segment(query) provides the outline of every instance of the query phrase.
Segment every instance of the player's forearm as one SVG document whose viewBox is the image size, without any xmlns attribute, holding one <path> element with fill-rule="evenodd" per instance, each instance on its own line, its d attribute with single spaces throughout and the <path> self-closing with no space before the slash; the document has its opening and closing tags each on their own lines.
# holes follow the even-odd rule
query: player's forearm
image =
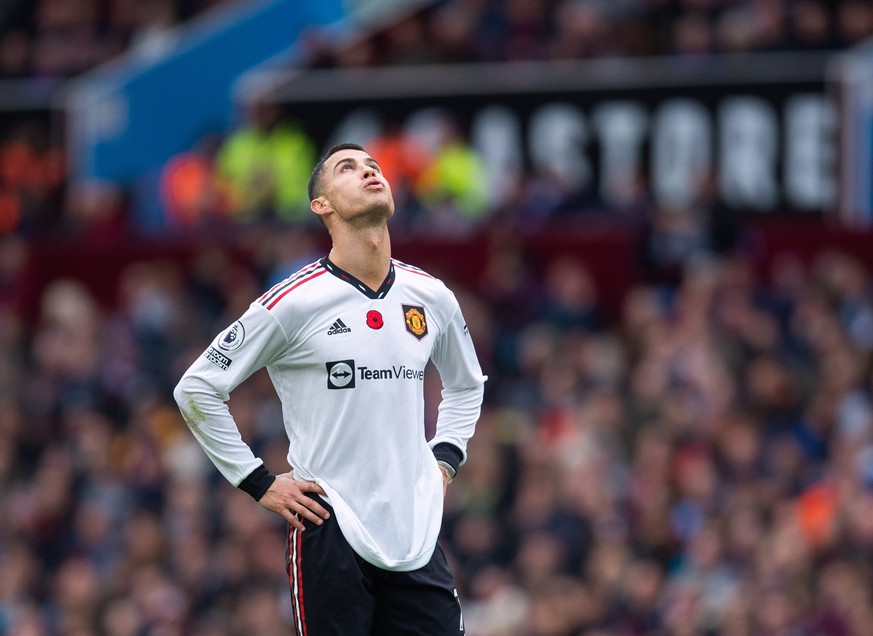
<svg viewBox="0 0 873 636">
<path fill-rule="evenodd" d="M 184 419 L 190 430 L 209 458 L 225 478 L 236 487 L 264 463 L 253 454 L 249 446 L 242 440 L 239 430 L 220 392 L 208 383 L 195 375 L 186 374 L 180 381 L 174 392 L 174 396 Z"/>
<path fill-rule="evenodd" d="M 441 445 L 448 444 L 460 451 L 460 460 L 457 465 L 463 464 L 466 459 L 466 448 L 468 440 L 472 437 L 481 412 L 481 407 L 484 390 L 484 385 L 480 384 L 472 387 L 462 388 L 445 388 L 442 393 L 442 400 L 440 404 L 435 433 L 430 443 L 431 447 L 436 451 Z M 447 457 L 438 457 L 442 459 L 449 461 Z"/>
</svg>

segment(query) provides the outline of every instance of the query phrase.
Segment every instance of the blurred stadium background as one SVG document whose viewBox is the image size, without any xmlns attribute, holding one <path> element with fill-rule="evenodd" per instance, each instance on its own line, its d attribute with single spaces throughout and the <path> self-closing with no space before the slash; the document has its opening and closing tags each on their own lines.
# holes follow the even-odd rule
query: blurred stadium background
<svg viewBox="0 0 873 636">
<path fill-rule="evenodd" d="M 865 636 L 873 633 L 873 8 L 867 0 L 4 0 L 0 13 L 0 636 L 268 636 L 292 633 L 283 555 L 284 525 L 220 479 L 183 425 L 170 396 L 179 373 L 267 286 L 325 252 L 326 238 L 307 213 L 305 182 L 317 154 L 337 139 L 363 142 L 385 167 L 400 205 L 392 226 L 395 254 L 444 278 L 458 293 L 489 379 L 483 415 L 466 464 L 447 498 L 443 543 L 455 566 L 470 636 L 790 635 Z M 244 434 L 275 473 L 286 470 L 280 411 L 265 374 L 259 374 L 235 393 L 230 404 Z M 430 430 L 439 387 L 431 373 L 426 382 Z"/>
</svg>

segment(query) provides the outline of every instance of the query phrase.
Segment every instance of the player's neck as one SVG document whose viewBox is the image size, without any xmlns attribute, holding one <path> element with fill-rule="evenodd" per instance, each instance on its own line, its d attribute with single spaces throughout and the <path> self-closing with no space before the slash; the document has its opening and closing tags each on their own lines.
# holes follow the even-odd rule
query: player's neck
<svg viewBox="0 0 873 636">
<path fill-rule="evenodd" d="M 341 233 L 337 236 L 332 237 L 332 248 L 329 255 L 331 262 L 358 279 L 372 289 L 377 289 L 381 286 L 388 274 L 390 267 L 391 250 L 390 237 L 387 228 L 383 226 L 379 228 L 369 228 L 353 232 Z"/>
</svg>

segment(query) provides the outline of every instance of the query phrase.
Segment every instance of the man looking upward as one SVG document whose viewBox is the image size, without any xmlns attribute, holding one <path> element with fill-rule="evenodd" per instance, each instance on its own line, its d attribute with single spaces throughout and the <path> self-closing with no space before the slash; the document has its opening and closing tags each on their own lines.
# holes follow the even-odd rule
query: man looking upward
<svg viewBox="0 0 873 636">
<path fill-rule="evenodd" d="M 479 417 L 485 381 L 457 301 L 443 283 L 419 269 L 392 259 L 388 222 L 396 210 L 391 190 L 376 161 L 356 144 L 341 144 L 330 149 L 315 166 L 309 184 L 310 206 L 329 232 L 333 246 L 327 256 L 305 267 L 266 292 L 197 359 L 180 380 L 174 395 L 187 423 L 211 460 L 228 480 L 289 522 L 288 570 L 298 636 L 445 636 L 465 633 L 453 577 L 438 542 L 445 488 L 466 458 L 466 447 Z M 261 367 L 266 367 L 282 405 L 292 471 L 275 477 L 245 443 L 225 402 L 233 389 Z M 434 438 L 425 440 L 423 374 L 430 359 L 438 370 L 443 387 Z"/>
</svg>

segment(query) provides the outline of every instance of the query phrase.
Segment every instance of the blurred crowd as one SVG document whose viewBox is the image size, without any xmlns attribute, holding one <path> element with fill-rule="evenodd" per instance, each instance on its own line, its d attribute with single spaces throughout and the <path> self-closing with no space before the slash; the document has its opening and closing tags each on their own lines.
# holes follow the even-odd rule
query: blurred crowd
<svg viewBox="0 0 873 636">
<path fill-rule="evenodd" d="M 756 276 L 745 256 L 694 261 L 675 284 L 643 284 L 629 290 L 616 320 L 604 321 L 588 271 L 577 261 L 558 260 L 540 277 L 499 276 L 467 301 L 483 321 L 470 323 L 496 379 L 459 488 L 449 493 L 446 535 L 467 592 L 467 620 L 471 633 L 495 635 L 862 635 L 873 625 L 870 558 L 873 547 L 871 460 L 873 456 L 873 300 L 870 271 L 850 256 L 827 252 L 808 265 L 787 254 L 775 259 L 767 275 Z"/>
<path fill-rule="evenodd" d="M 639 242 L 633 284 L 608 303 L 603 274 L 576 252 L 546 260 L 534 259 L 523 241 L 538 219 L 573 214 L 584 201 L 546 181 L 529 179 L 498 210 L 488 206 L 480 159 L 450 124 L 427 147 L 389 124 L 366 145 L 382 164 L 398 198 L 397 236 L 483 235 L 483 268 L 460 281 L 436 270 L 457 293 L 488 379 L 483 415 L 458 478 L 449 489 L 442 541 L 456 572 L 469 636 L 867 636 L 873 622 L 873 275 L 868 264 L 835 249 L 808 260 L 786 252 L 762 262 L 739 222 L 706 193 L 688 211 L 655 210 L 642 198 L 633 219 Z M 71 277 L 34 291 L 26 267 L 40 238 L 113 238 L 129 233 L 135 200 L 112 184 L 68 182 L 61 149 L 53 146 L 46 126 L 27 120 L 3 129 L 0 164 L 0 636 L 277 636 L 291 633 L 288 585 L 283 563 L 286 524 L 222 480 L 185 427 L 170 394 L 181 373 L 263 290 L 319 256 L 304 189 L 317 152 L 311 139 L 273 107 L 258 106 L 227 136 L 207 137 L 163 166 L 156 191 L 172 228 L 245 228 L 242 251 L 217 241 L 197 246 L 190 259 L 145 260 L 124 266 L 110 302 Z M 843 48 L 873 34 L 873 6 L 863 0 L 505 0 L 445 0 L 372 37 L 335 51 L 313 33 L 307 42 L 313 66 L 395 64 Z M 172 25 L 216 1 L 41 0 L 0 4 L 0 77 L 72 76 L 130 46 L 149 56 L 172 40 Z M 229 404 L 245 437 L 274 473 L 288 469 L 281 410 L 266 374 L 259 372 L 234 393 Z M 427 431 L 433 431 L 439 390 L 437 375 L 426 375 Z"/>
<path fill-rule="evenodd" d="M 315 65 L 351 67 L 404 64 L 583 59 L 608 56 L 678 55 L 682 56 L 784 50 L 826 50 L 850 47 L 873 34 L 873 7 L 865 0 L 443 0 L 431 9 L 402 20 L 376 38 L 365 38 L 353 45 L 335 49 L 329 41 L 313 36 L 309 50 Z"/>
<path fill-rule="evenodd" d="M 281 106 L 271 103 L 255 103 L 250 106 L 242 123 L 221 140 L 208 135 L 193 148 L 174 156 L 161 170 L 159 182 L 160 206 L 164 211 L 166 226 L 173 232 L 183 232 L 232 224 L 253 225 L 279 221 L 302 227 L 319 225 L 310 210 L 307 186 L 312 167 L 318 159 L 316 145 L 302 128 L 284 116 Z M 400 234 L 468 236 L 494 217 L 495 207 L 490 203 L 484 162 L 467 141 L 456 123 L 448 119 L 428 127 L 429 144 L 396 122 L 388 122 L 363 144 L 378 161 L 391 186 L 396 202 L 405 211 L 393 224 L 395 232 Z"/>
<path fill-rule="evenodd" d="M 339 45 L 318 31 L 308 35 L 306 51 L 314 66 L 356 66 L 553 59 L 578 59 L 612 55 L 694 55 L 776 50 L 824 50 L 850 47 L 873 34 L 873 8 L 864 0 L 440 0 L 415 11 L 377 34 Z M 67 77 L 76 75 L 124 52 L 154 57 L 173 43 L 177 23 L 230 0 L 10 0 L 0 4 L 0 78 Z"/>
<path fill-rule="evenodd" d="M 228 0 L 7 0 L 0 5 L 0 79 L 19 78 L 61 78 L 75 76 L 123 53 L 130 53 L 147 58 L 160 56 L 175 40 L 174 28 L 179 22 Z"/>
<path fill-rule="evenodd" d="M 178 36 L 177 27 L 180 23 L 228 0 L 4 0 L 0 5 L 0 80 L 62 80 L 75 77 L 124 53 L 147 61 L 159 57 L 174 45 Z M 51 236 L 74 236 L 102 230 L 105 225 L 131 224 L 129 198 L 118 184 L 69 184 L 60 125 L 49 112 L 20 110 L 12 99 L 12 106 L 4 102 L 0 119 L 0 234 L 13 233 L 32 238 Z"/>
<path fill-rule="evenodd" d="M 865 0 L 442 0 L 422 7 L 378 30 L 347 40 L 314 30 L 302 36 L 303 64 L 313 68 L 435 63 L 582 59 L 607 56 L 672 55 L 681 60 L 721 53 L 786 50 L 835 51 L 850 47 L 873 35 L 873 6 Z M 232 130 L 214 131 L 168 161 L 144 187 L 133 184 L 67 182 L 58 126 L 46 118 L 0 118 L 0 232 L 14 231 L 26 236 L 74 236 L 137 231 L 142 209 L 159 218 L 164 230 L 174 232 L 195 226 L 219 228 L 269 220 L 310 223 L 304 185 L 318 150 L 309 132 L 293 122 L 293 115 L 271 105 L 253 104 Z M 523 230 L 603 204 L 592 193 L 569 190 L 557 175 L 523 174 L 512 191 L 495 203 L 493 188 L 485 189 L 483 160 L 457 122 L 448 122 L 426 140 L 407 133 L 398 122 L 389 122 L 366 143 L 389 169 L 399 198 L 409 212 L 398 233 L 466 235 L 493 220 L 517 222 Z M 179 22 L 220 3 L 216 0 L 42 0 L 34 3 L 13 0 L 0 7 L 0 78 L 71 77 L 122 51 L 154 58 L 173 44 Z M 639 183 L 628 183 L 622 219 L 634 221 L 653 215 L 642 175 Z"/>
<path fill-rule="evenodd" d="M 864 636 L 873 620 L 873 274 L 859 260 L 838 251 L 822 253 L 810 263 L 788 253 L 774 258 L 768 271 L 756 271 L 742 253 L 697 255 L 673 280 L 641 280 L 623 293 L 619 311 L 610 311 L 582 253 L 536 263 L 511 233 L 495 234 L 487 244 L 485 265 L 475 277 L 447 281 L 456 289 L 489 381 L 483 414 L 459 477 L 449 490 L 442 542 L 455 568 L 470 636 L 804 635 Z M 0 245 L 0 313 L 3 354 L 0 364 L 0 634 L 20 636 L 266 636 L 290 633 L 289 590 L 283 564 L 285 523 L 224 482 L 194 441 L 172 403 L 171 388 L 189 362 L 274 279 L 314 256 L 312 244 L 295 235 L 270 232 L 251 244 L 276 248 L 243 260 L 216 246 L 201 248 L 186 266 L 171 260 L 133 264 L 120 273 L 116 304 L 102 305 L 82 283 L 59 279 L 43 290 L 34 326 L 23 321 L 14 293 L 28 245 L 8 237 Z M 266 374 L 260 372 L 234 392 L 229 404 L 245 437 L 274 473 L 288 469 L 281 410 Z M 434 427 L 439 379 L 430 372 L 425 383 L 428 429 Z"/>
</svg>

